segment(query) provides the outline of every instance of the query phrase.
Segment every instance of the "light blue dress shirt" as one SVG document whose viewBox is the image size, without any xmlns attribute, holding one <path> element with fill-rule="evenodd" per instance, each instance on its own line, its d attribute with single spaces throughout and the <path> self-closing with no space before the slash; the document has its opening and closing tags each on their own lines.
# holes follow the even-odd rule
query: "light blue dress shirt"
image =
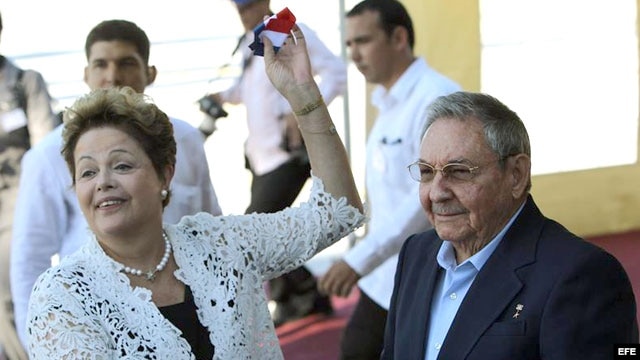
<svg viewBox="0 0 640 360">
<path fill-rule="evenodd" d="M 505 226 L 487 245 L 478 252 L 458 265 L 453 247 L 449 241 L 444 241 L 437 255 L 437 262 L 445 271 L 438 276 L 431 305 L 429 329 L 426 342 L 425 360 L 436 360 L 441 347 L 445 339 L 454 318 L 459 308 L 474 280 L 477 275 L 502 240 L 505 234 L 523 208 L 523 203 Z"/>
</svg>

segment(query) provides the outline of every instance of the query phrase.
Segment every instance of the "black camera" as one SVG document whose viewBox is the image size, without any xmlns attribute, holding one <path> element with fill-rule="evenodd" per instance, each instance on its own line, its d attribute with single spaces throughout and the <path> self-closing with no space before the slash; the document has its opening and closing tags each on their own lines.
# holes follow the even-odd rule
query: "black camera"
<svg viewBox="0 0 640 360">
<path fill-rule="evenodd" d="M 206 95 L 198 100 L 199 106 L 199 110 L 207 115 L 202 121 L 198 128 L 203 134 L 205 138 L 211 135 L 216 129 L 216 119 L 221 117 L 225 117 L 229 114 L 221 107 L 223 106 L 214 100 L 211 96 Z"/>
<path fill-rule="evenodd" d="M 215 120 L 219 118 L 228 116 L 228 114 L 223 108 L 220 104 L 214 101 L 210 96 L 206 95 L 198 100 L 200 110 Z"/>
</svg>

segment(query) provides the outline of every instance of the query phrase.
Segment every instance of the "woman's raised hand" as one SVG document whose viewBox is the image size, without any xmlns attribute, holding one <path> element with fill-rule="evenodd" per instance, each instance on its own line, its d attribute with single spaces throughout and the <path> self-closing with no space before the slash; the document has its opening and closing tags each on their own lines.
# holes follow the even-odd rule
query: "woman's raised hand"
<svg viewBox="0 0 640 360">
<path fill-rule="evenodd" d="M 298 91 L 300 91 L 301 85 L 308 85 L 314 81 L 304 36 L 300 28 L 296 24 L 292 29 L 292 33 L 286 40 L 277 53 L 275 53 L 272 43 L 267 37 L 264 37 L 264 51 L 265 69 L 270 80 L 276 89 L 284 96 L 288 99 Z"/>
</svg>

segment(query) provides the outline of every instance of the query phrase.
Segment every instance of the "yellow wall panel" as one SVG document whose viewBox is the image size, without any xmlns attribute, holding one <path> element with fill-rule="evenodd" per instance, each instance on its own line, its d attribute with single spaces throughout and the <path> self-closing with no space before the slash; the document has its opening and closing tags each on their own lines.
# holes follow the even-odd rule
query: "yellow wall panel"
<svg viewBox="0 0 640 360">
<path fill-rule="evenodd" d="M 477 0 L 404 0 L 403 2 L 412 17 L 416 34 L 416 54 L 425 57 L 431 66 L 447 75 L 459 83 L 465 90 L 476 91 L 480 90 L 480 52 L 479 9 Z"/>
</svg>

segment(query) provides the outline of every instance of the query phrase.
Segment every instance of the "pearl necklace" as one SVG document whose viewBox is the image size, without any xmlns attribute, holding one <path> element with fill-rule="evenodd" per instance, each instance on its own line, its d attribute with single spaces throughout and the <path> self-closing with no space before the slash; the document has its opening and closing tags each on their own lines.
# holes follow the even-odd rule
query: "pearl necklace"
<svg viewBox="0 0 640 360">
<path fill-rule="evenodd" d="M 165 251 L 163 256 L 161 260 L 157 266 L 152 270 L 145 272 L 144 271 L 126 266 L 121 270 L 126 273 L 137 276 L 145 276 L 147 281 L 153 282 L 155 278 L 157 273 L 163 270 L 166 266 L 169 260 L 171 253 L 171 245 L 167 236 L 163 230 L 163 238 L 165 242 Z"/>
</svg>

